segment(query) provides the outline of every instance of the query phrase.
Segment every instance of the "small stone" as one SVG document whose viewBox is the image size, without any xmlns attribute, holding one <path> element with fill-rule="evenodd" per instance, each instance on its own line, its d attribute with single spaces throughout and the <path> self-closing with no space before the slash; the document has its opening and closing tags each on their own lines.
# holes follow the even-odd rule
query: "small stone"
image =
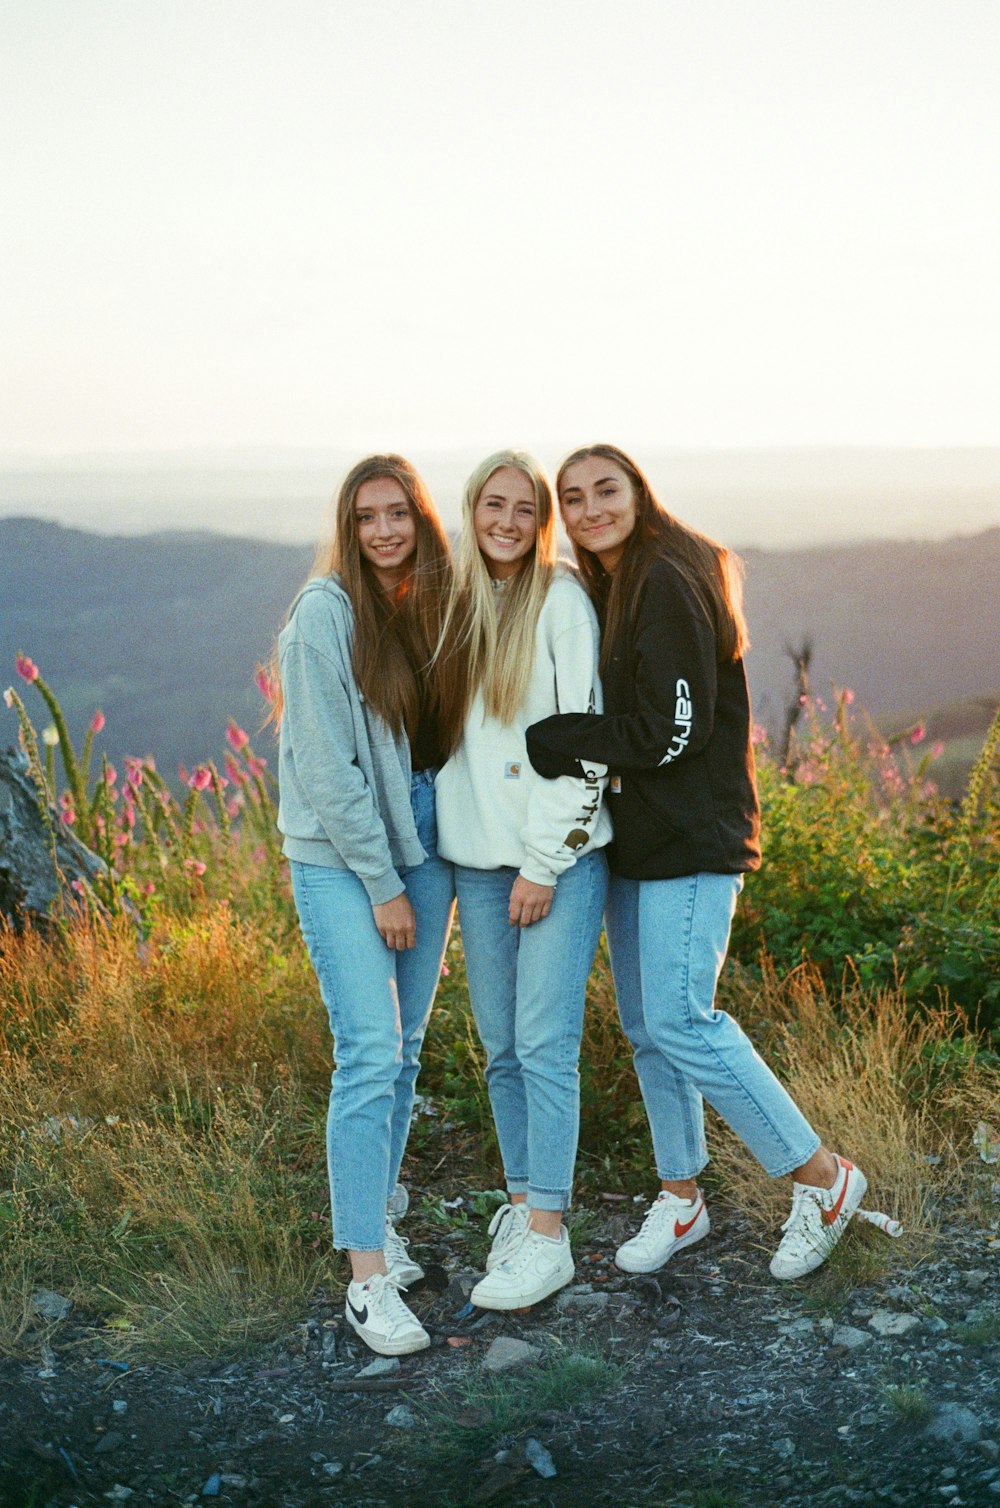
<svg viewBox="0 0 1000 1508">
<path fill-rule="evenodd" d="M 344 1471 L 343 1463 L 338 1460 L 329 1460 L 323 1463 L 322 1470 L 327 1476 L 332 1477 L 340 1475 Z"/>
<path fill-rule="evenodd" d="M 605 1292 L 575 1292 L 571 1291 L 559 1295 L 556 1306 L 561 1313 L 595 1313 L 607 1307 L 610 1301 L 610 1295 Z"/>
<path fill-rule="evenodd" d="M 385 1424 L 391 1427 L 405 1429 L 412 1429 L 416 1427 L 418 1421 L 413 1411 L 406 1404 L 401 1404 L 394 1407 L 385 1417 Z"/>
<path fill-rule="evenodd" d="M 541 1357 L 541 1349 L 517 1338 L 501 1335 L 493 1341 L 482 1362 L 484 1372 L 495 1373 L 506 1371 L 535 1362 Z"/>
<path fill-rule="evenodd" d="M 868 1321 L 869 1328 L 879 1335 L 885 1337 L 897 1337 L 905 1335 L 922 1323 L 917 1316 L 911 1314 L 899 1313 L 883 1310 L 877 1310 Z"/>
<path fill-rule="evenodd" d="M 836 1325 L 830 1335 L 831 1345 L 840 1346 L 852 1351 L 860 1349 L 870 1344 L 873 1338 L 870 1334 L 855 1327 L 847 1325 Z"/>
<path fill-rule="evenodd" d="M 128 1402 L 123 1399 L 115 1399 L 112 1404 L 113 1413 L 122 1414 L 126 1412 L 128 1408 Z"/>
<path fill-rule="evenodd" d="M 333 1362 L 336 1360 L 337 1350 L 337 1339 L 334 1330 L 324 1330 L 322 1338 L 322 1356 L 324 1361 Z"/>
<path fill-rule="evenodd" d="M 964 1286 L 973 1291 L 979 1291 L 990 1281 L 991 1275 L 987 1270 L 977 1269 L 966 1273 L 963 1280 Z"/>
<path fill-rule="evenodd" d="M 121 1431 L 109 1430 L 99 1440 L 95 1448 L 95 1454 L 108 1454 L 120 1448 L 125 1442 L 126 1437 Z"/>
<path fill-rule="evenodd" d="M 778 1333 L 791 1337 L 804 1337 L 812 1335 L 815 1327 L 814 1322 L 811 1318 L 803 1316 L 780 1328 Z"/>
<path fill-rule="evenodd" d="M 400 1362 L 398 1358 L 378 1356 L 371 1362 L 355 1375 L 359 1378 L 372 1378 L 390 1375 L 400 1370 Z"/>
<path fill-rule="evenodd" d="M 549 1452 L 540 1442 L 533 1438 L 528 1438 L 525 1444 L 525 1456 L 529 1463 L 538 1475 L 544 1478 L 553 1478 L 558 1474 L 553 1458 Z"/>
<path fill-rule="evenodd" d="M 981 1425 L 977 1416 L 966 1407 L 948 1401 L 938 1409 L 927 1426 L 927 1433 L 934 1439 L 964 1443 L 975 1443 L 980 1439 Z"/>
<path fill-rule="evenodd" d="M 214 1472 L 206 1481 L 201 1490 L 201 1496 L 206 1497 L 215 1497 L 219 1495 L 222 1483 L 220 1474 Z"/>
<path fill-rule="evenodd" d="M 947 1330 L 947 1322 L 938 1315 L 925 1317 L 922 1322 L 925 1329 L 932 1334 L 940 1334 Z"/>
<path fill-rule="evenodd" d="M 133 1494 L 133 1489 L 121 1484 L 115 1483 L 110 1490 L 104 1493 L 105 1499 L 114 1502 L 126 1502 Z"/>
<path fill-rule="evenodd" d="M 793 1440 L 789 1437 L 781 1437 L 775 1443 L 775 1449 L 778 1454 L 785 1458 L 791 1458 L 795 1453 L 795 1445 Z"/>
<path fill-rule="evenodd" d="M 996 1460 L 1000 1455 L 1000 1445 L 995 1441 L 991 1439 L 982 1439 L 977 1442 L 977 1447 L 981 1454 L 992 1460 Z"/>
<path fill-rule="evenodd" d="M 34 1313 L 43 1318 L 51 1320 L 59 1320 L 65 1318 L 70 1312 L 73 1306 L 71 1301 L 55 1291 L 46 1289 L 36 1289 L 32 1296 L 31 1306 Z"/>
<path fill-rule="evenodd" d="M 248 1480 L 246 1476 L 239 1474 L 228 1473 L 221 1475 L 221 1484 L 238 1490 L 246 1488 Z"/>
</svg>

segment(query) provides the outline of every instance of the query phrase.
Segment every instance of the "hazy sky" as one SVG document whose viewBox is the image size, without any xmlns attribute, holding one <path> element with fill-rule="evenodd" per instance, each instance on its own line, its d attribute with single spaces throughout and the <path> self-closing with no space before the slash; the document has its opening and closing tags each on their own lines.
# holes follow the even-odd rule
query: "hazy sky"
<svg viewBox="0 0 1000 1508">
<path fill-rule="evenodd" d="M 3 36 L 0 453 L 243 445 L 427 446 L 578 443 L 601 435 L 631 447 L 843 443 L 1000 444 L 1000 109 L 1000 6 L 993 0 L 381 0 L 0 0 Z"/>
</svg>

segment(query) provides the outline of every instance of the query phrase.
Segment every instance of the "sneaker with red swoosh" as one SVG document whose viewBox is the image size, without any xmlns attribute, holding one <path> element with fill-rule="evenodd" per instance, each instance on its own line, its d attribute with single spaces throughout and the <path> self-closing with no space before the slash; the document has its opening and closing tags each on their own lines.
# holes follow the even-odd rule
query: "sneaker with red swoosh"
<svg viewBox="0 0 1000 1508">
<path fill-rule="evenodd" d="M 699 1189 L 694 1200 L 685 1200 L 663 1189 L 651 1206 L 638 1233 L 619 1248 L 615 1258 L 616 1264 L 624 1271 L 635 1273 L 653 1272 L 663 1266 L 675 1252 L 695 1243 L 709 1233 L 710 1222 L 702 1193 Z"/>
<path fill-rule="evenodd" d="M 784 1235 L 770 1265 L 771 1274 L 778 1279 L 789 1280 L 805 1276 L 826 1261 L 864 1197 L 867 1187 L 866 1176 L 849 1161 L 838 1156 L 839 1173 L 833 1187 L 829 1189 L 794 1183 L 791 1214 L 783 1226 Z"/>
</svg>

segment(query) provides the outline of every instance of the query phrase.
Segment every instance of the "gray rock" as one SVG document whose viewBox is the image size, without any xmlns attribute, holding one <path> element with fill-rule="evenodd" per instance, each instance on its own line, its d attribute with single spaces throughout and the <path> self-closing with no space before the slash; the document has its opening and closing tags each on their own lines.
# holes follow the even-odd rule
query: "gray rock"
<svg viewBox="0 0 1000 1508">
<path fill-rule="evenodd" d="M 29 772 L 28 760 L 20 749 L 0 750 L 0 912 L 19 929 L 28 915 L 41 922 L 47 921 L 53 903 L 61 893 L 71 905 L 75 899 L 69 887 L 75 879 L 90 885 L 106 870 L 103 862 L 77 839 L 50 807 L 50 818 L 55 840 L 58 874 L 52 858 L 51 837 L 42 819 L 37 788 Z"/>
<path fill-rule="evenodd" d="M 996 1460 L 1000 1454 L 1000 1445 L 995 1441 L 991 1439 L 981 1439 L 978 1443 L 978 1448 L 981 1453 L 992 1460 Z"/>
<path fill-rule="evenodd" d="M 932 1334 L 937 1334 L 942 1333 L 948 1329 L 947 1322 L 939 1316 L 935 1315 L 933 1316 L 925 1317 L 922 1322 L 925 1329 Z"/>
<path fill-rule="evenodd" d="M 403 1429 L 412 1429 L 416 1427 L 418 1421 L 413 1411 L 406 1404 L 401 1404 L 394 1407 L 385 1417 L 385 1424 L 391 1427 Z"/>
<path fill-rule="evenodd" d="M 357 1378 L 372 1378 L 390 1375 L 400 1370 L 400 1360 L 396 1357 L 389 1357 L 379 1356 L 357 1373 Z"/>
<path fill-rule="evenodd" d="M 72 1310 L 72 1302 L 56 1291 L 45 1289 L 36 1289 L 32 1296 L 31 1306 L 34 1313 L 43 1318 L 51 1320 L 58 1320 L 66 1317 Z"/>
<path fill-rule="evenodd" d="M 121 1431 L 109 1430 L 100 1439 L 95 1448 L 95 1454 L 108 1454 L 120 1448 L 125 1443 L 126 1437 Z"/>
<path fill-rule="evenodd" d="M 927 1433 L 934 1439 L 964 1443 L 975 1443 L 980 1439 L 981 1425 L 977 1416 L 969 1409 L 961 1405 L 950 1402 L 946 1402 L 938 1408 L 927 1427 Z"/>
<path fill-rule="evenodd" d="M 322 1338 L 322 1354 L 324 1361 L 332 1362 L 336 1361 L 337 1347 L 336 1333 L 331 1329 L 329 1330 L 324 1330 Z"/>
<path fill-rule="evenodd" d="M 596 1313 L 606 1308 L 610 1301 L 610 1296 L 607 1292 L 577 1291 L 570 1290 L 559 1295 L 556 1306 L 561 1313 Z"/>
<path fill-rule="evenodd" d="M 778 1454 L 785 1458 L 791 1458 L 795 1453 L 795 1445 L 793 1440 L 789 1437 L 782 1437 L 775 1441 L 775 1449 Z"/>
<path fill-rule="evenodd" d="M 553 1459 L 549 1451 L 534 1438 L 528 1438 L 525 1444 L 525 1456 L 529 1463 L 538 1475 L 544 1478 L 554 1478 L 558 1473 Z"/>
<path fill-rule="evenodd" d="M 112 1404 L 113 1412 L 117 1414 L 124 1414 L 128 1408 L 128 1402 L 123 1399 L 115 1399 Z"/>
<path fill-rule="evenodd" d="M 329 1460 L 323 1463 L 322 1468 L 323 1473 L 328 1476 L 333 1477 L 341 1474 L 344 1470 L 343 1463 L 338 1460 Z"/>
<path fill-rule="evenodd" d="M 780 1326 L 779 1334 L 792 1338 L 803 1338 L 813 1335 L 815 1327 L 814 1321 L 807 1317 L 800 1317 L 789 1324 Z"/>
<path fill-rule="evenodd" d="M 835 1326 L 831 1333 L 831 1344 L 844 1347 L 850 1351 L 858 1350 L 872 1343 L 873 1336 L 855 1327 L 841 1324 Z"/>
<path fill-rule="evenodd" d="M 991 1279 L 991 1275 L 988 1271 L 981 1269 L 974 1269 L 965 1274 L 963 1280 L 964 1286 L 969 1289 L 975 1291 L 981 1290 Z"/>
<path fill-rule="evenodd" d="M 900 1313 L 883 1310 L 877 1310 L 868 1321 L 869 1328 L 877 1334 L 884 1337 L 897 1337 L 905 1335 L 918 1326 L 922 1323 L 916 1315 Z"/>
<path fill-rule="evenodd" d="M 482 1367 L 485 1372 L 498 1373 L 536 1362 L 542 1354 L 540 1348 L 513 1337 L 501 1335 L 493 1341 L 482 1362 Z"/>
</svg>

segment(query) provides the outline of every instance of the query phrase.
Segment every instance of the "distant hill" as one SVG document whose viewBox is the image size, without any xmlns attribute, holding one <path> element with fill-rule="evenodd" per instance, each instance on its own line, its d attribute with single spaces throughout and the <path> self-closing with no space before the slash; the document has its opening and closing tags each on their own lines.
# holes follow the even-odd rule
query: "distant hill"
<svg viewBox="0 0 1000 1508">
<path fill-rule="evenodd" d="M 15 679 L 12 659 L 18 649 L 30 654 L 59 693 L 74 733 L 82 733 L 95 707 L 102 706 L 108 723 L 97 744 L 113 757 L 153 752 L 165 774 L 220 752 L 226 720 L 230 715 L 254 732 L 265 709 L 252 680 L 255 664 L 266 657 L 294 593 L 308 571 L 311 549 L 204 533 L 169 533 L 128 537 L 96 535 L 31 518 L 0 519 L 0 687 Z M 1000 686 L 1000 528 L 938 542 L 875 542 L 797 550 L 747 552 L 747 601 L 754 646 L 748 661 L 757 717 L 777 727 L 793 680 L 784 647 L 809 634 L 814 641 L 813 687 L 827 695 L 830 682 L 851 687 L 859 703 L 879 718 L 903 708 L 915 717 L 962 698 L 991 699 Z M 0 705 L 0 744 L 17 736 L 13 715 Z M 43 722 L 41 704 L 29 692 L 28 704 Z M 270 753 L 268 732 L 257 739 L 261 752 Z"/>
</svg>

